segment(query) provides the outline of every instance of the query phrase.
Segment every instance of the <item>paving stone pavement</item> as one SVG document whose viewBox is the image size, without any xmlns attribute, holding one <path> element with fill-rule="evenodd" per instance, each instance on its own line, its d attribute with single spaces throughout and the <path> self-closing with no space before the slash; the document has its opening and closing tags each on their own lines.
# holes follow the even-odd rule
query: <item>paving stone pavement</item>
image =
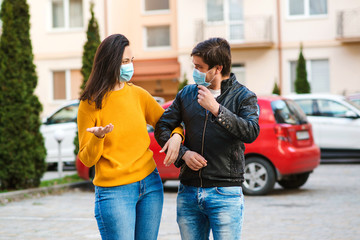
<svg viewBox="0 0 360 240">
<path fill-rule="evenodd" d="M 360 240 L 360 164 L 321 164 L 310 177 L 308 182 L 300 190 L 284 190 L 277 186 L 273 192 L 267 196 L 255 197 L 245 196 L 245 215 L 242 238 L 244 240 L 354 240 Z M 16 239 L 23 240 L 82 239 L 100 239 L 95 220 L 93 216 L 94 192 L 76 189 L 59 195 L 49 195 L 39 198 L 26 199 L 18 202 L 13 202 L 0 206 L 0 240 Z M 165 198 L 163 214 L 158 240 L 179 240 L 180 236 L 176 222 L 176 188 L 177 182 L 168 182 L 165 188 Z"/>
</svg>

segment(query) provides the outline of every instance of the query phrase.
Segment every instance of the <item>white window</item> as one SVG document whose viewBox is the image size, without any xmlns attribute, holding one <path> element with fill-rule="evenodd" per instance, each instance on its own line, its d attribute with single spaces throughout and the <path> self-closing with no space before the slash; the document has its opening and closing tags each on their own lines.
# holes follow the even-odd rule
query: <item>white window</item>
<svg viewBox="0 0 360 240">
<path fill-rule="evenodd" d="M 82 76 L 80 70 L 61 70 L 57 71 L 53 71 L 52 74 L 52 97 L 54 101 L 77 99 L 79 97 L 80 87 L 80 86 L 82 82 Z"/>
<path fill-rule="evenodd" d="M 145 27 L 146 44 L 146 48 L 169 48 L 170 46 L 170 26 L 155 26 L 151 27 Z"/>
<path fill-rule="evenodd" d="M 288 16 L 293 17 L 306 17 L 319 16 L 323 16 L 327 15 L 327 0 L 288 0 Z"/>
<path fill-rule="evenodd" d="M 245 71 L 245 67 L 244 64 L 233 64 L 231 69 L 231 73 L 232 72 L 235 74 L 237 81 L 244 85 L 246 85 Z"/>
<path fill-rule="evenodd" d="M 148 13 L 152 13 L 167 12 L 169 11 L 169 0 L 143 0 L 143 6 L 144 12 Z"/>
<path fill-rule="evenodd" d="M 83 5 L 82 0 L 50 0 L 51 10 L 51 29 L 59 29 L 63 30 L 78 29 L 83 27 Z"/>
<path fill-rule="evenodd" d="M 244 35 L 243 4 L 243 0 L 207 0 L 207 22 L 211 24 L 211 23 L 222 22 L 226 24 L 227 28 L 227 33 L 229 41 L 234 42 L 242 42 L 244 39 Z"/>
<path fill-rule="evenodd" d="M 328 59 L 323 59 L 319 60 L 309 60 L 306 62 L 307 74 L 308 81 L 310 84 L 311 89 L 311 93 L 326 93 L 330 92 L 330 88 L 329 67 L 329 63 Z M 296 69 L 297 61 L 291 61 L 290 64 L 290 70 L 291 88 L 291 92 L 295 92 Z"/>
</svg>

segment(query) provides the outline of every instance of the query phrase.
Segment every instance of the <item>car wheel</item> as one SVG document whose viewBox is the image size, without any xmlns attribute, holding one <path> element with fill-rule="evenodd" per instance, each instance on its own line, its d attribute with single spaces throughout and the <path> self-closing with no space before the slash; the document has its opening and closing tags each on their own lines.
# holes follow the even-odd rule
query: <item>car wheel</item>
<svg viewBox="0 0 360 240">
<path fill-rule="evenodd" d="M 251 157 L 246 159 L 244 172 L 244 181 L 242 185 L 243 190 L 245 195 L 265 195 L 273 189 L 275 182 L 275 173 L 273 168 L 271 164 L 267 161 L 261 158 L 257 157 Z"/>
<path fill-rule="evenodd" d="M 284 188 L 287 189 L 295 189 L 300 187 L 306 183 L 310 174 L 309 172 L 305 173 L 288 176 L 290 177 L 281 180 L 277 182 Z"/>
</svg>

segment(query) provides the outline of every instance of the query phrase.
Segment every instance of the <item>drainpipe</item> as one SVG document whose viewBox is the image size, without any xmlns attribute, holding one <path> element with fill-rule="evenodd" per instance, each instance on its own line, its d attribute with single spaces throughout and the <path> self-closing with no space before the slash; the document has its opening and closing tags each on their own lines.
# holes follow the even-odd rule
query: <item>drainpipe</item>
<svg viewBox="0 0 360 240">
<path fill-rule="evenodd" d="M 278 56 L 279 74 L 279 85 L 280 93 L 282 94 L 283 91 L 282 86 L 282 48 L 281 30 L 281 13 L 280 4 L 280 0 L 277 0 L 277 28 L 278 32 L 277 36 L 278 44 Z"/>
<path fill-rule="evenodd" d="M 107 0 L 104 0 L 104 34 L 105 34 L 104 38 L 106 38 L 108 35 L 108 7 Z"/>
</svg>

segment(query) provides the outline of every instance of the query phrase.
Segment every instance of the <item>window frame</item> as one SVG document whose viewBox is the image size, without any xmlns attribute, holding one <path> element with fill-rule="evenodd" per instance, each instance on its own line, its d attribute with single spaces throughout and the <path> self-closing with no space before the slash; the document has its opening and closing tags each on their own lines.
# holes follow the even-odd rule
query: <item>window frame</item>
<svg viewBox="0 0 360 240">
<path fill-rule="evenodd" d="M 311 15 L 310 12 L 310 0 L 304 0 L 304 14 L 300 15 L 291 15 L 290 12 L 290 0 L 286 0 L 286 18 L 289 20 L 294 20 L 313 19 L 320 19 L 327 18 L 329 13 L 329 9 L 328 0 L 325 1 L 327 1 L 326 10 L 326 14 L 319 14 Z"/>
<path fill-rule="evenodd" d="M 142 0 L 141 2 L 142 8 L 141 6 L 142 14 L 145 15 L 159 15 L 170 14 L 171 9 L 170 5 L 170 0 L 168 0 L 169 2 L 169 7 L 168 9 L 156 10 L 147 10 L 145 9 L 146 3 L 147 0 Z"/>
<path fill-rule="evenodd" d="M 84 0 L 80 0 L 82 1 L 82 27 L 70 27 L 70 0 L 60 0 L 63 2 L 64 12 L 64 27 L 54 28 L 53 25 L 53 13 L 52 2 L 55 0 L 48 0 L 48 24 L 47 29 L 48 27 L 48 32 L 74 32 L 83 31 L 85 30 L 84 5 Z"/>
<path fill-rule="evenodd" d="M 65 102 L 71 100 L 71 70 L 73 69 L 54 69 L 50 70 L 50 78 L 48 79 L 51 79 L 50 86 L 50 97 L 52 102 L 55 103 L 60 103 Z M 54 99 L 54 72 L 65 72 L 65 99 Z"/>
<path fill-rule="evenodd" d="M 307 58 L 306 63 L 307 79 L 311 87 L 313 79 L 312 78 L 312 61 L 326 61 L 328 62 L 329 78 L 328 80 L 330 85 L 331 81 L 330 83 L 330 59 L 328 58 L 314 58 L 312 59 L 308 59 Z M 289 92 L 293 94 L 296 93 L 295 90 L 295 85 L 293 90 L 292 88 L 293 86 L 291 70 L 291 64 L 298 61 L 298 59 L 294 60 L 290 60 L 288 61 L 289 77 Z M 295 79 L 293 80 L 296 80 L 296 72 L 295 73 Z M 319 93 L 321 92 L 317 92 L 315 93 Z M 295 70 L 296 71 L 296 67 Z"/>
<path fill-rule="evenodd" d="M 245 23 L 244 19 L 240 20 L 230 20 L 230 9 L 229 11 L 230 5 L 229 0 L 223 0 L 223 20 L 219 21 L 208 21 L 208 12 L 207 5 L 205 7 L 205 13 L 206 25 L 212 26 L 213 27 L 221 25 L 225 25 L 226 27 L 226 36 L 230 43 L 235 44 L 243 43 L 245 42 L 244 31 L 243 34 L 243 39 L 231 39 L 230 36 L 230 26 L 235 25 L 242 25 L 243 27 L 243 32 Z M 242 10 L 244 16 L 244 1 L 242 0 L 243 9 Z"/>
<path fill-rule="evenodd" d="M 143 28 L 143 32 L 144 40 L 143 47 L 145 51 L 159 51 L 170 50 L 172 49 L 171 32 L 171 26 L 170 24 L 166 25 L 167 24 L 163 25 L 147 26 L 145 26 Z M 169 28 L 169 46 L 149 46 L 147 45 L 148 39 L 148 28 L 157 27 L 161 27 L 163 26 L 168 26 Z"/>
</svg>

